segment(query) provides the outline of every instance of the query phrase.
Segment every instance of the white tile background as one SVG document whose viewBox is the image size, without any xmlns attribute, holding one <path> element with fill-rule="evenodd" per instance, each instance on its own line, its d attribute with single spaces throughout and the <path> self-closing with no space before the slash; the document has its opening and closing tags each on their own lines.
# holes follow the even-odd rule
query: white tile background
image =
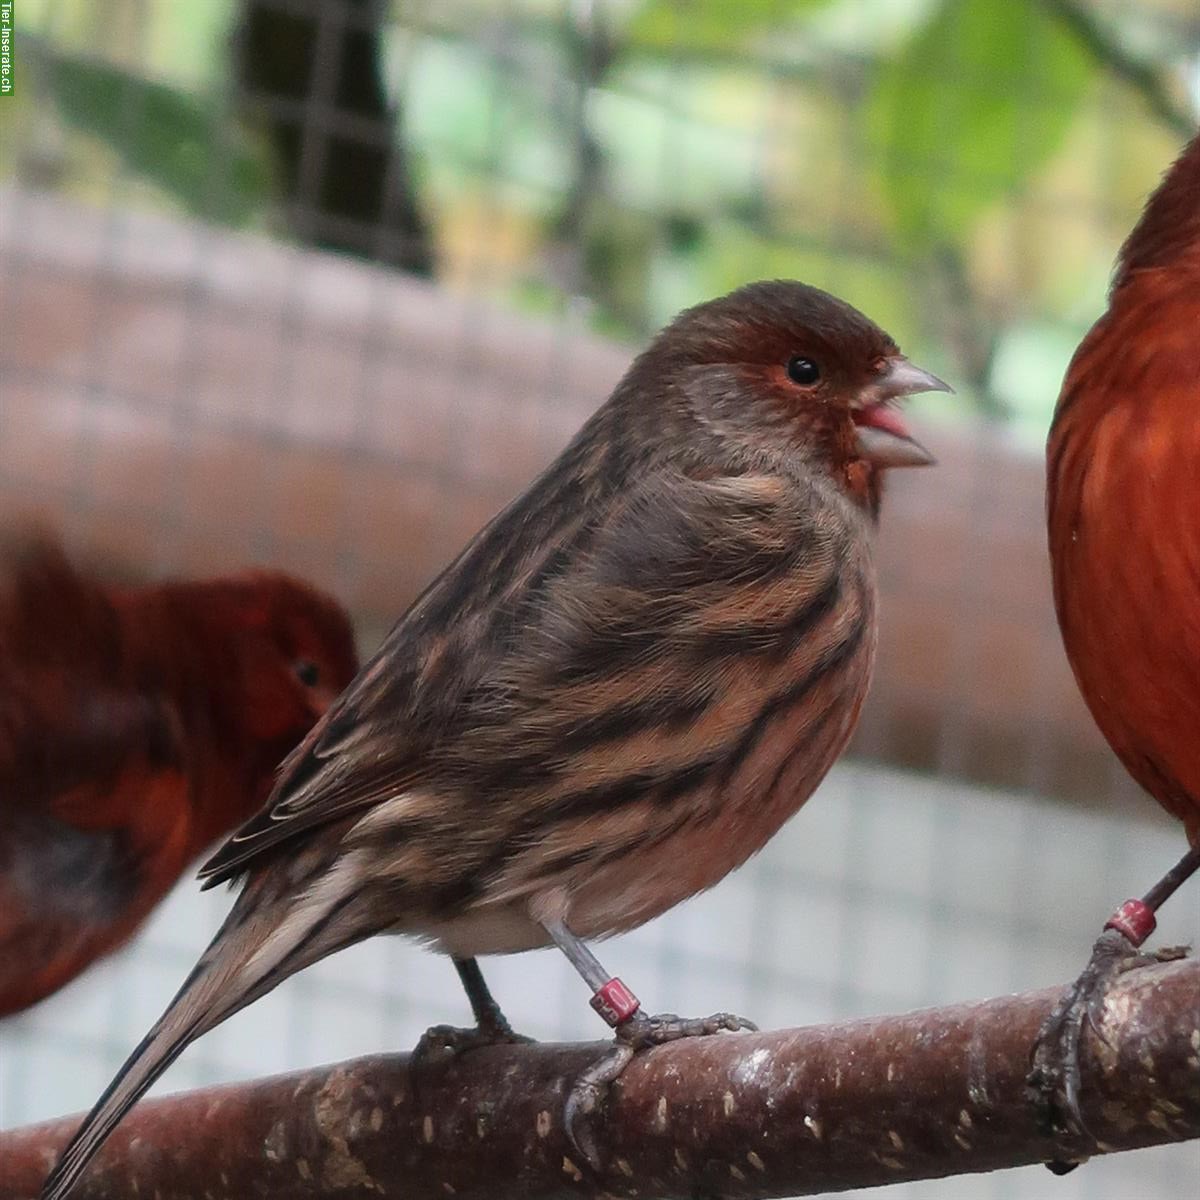
<svg viewBox="0 0 1200 1200">
<path fill-rule="evenodd" d="M 603 960 L 632 983 L 649 1008 L 699 1013 L 732 1007 L 773 1028 L 970 999 L 1063 982 L 1080 968 L 1099 924 L 1118 900 L 1144 890 L 1183 850 L 1179 830 L 1076 811 L 1026 796 L 994 792 L 852 763 L 838 767 L 808 806 L 756 860 L 711 892 L 603 948 Z M 168 1091 L 410 1046 L 431 1022 L 468 1022 L 469 1011 L 449 962 L 400 940 L 380 938 L 326 961 L 290 981 L 190 1049 L 159 1086 Z M 134 945 L 31 1013 L 0 1025 L 0 1127 L 87 1108 L 170 997 L 217 925 L 229 898 L 221 893 L 200 894 L 190 882 L 181 886 Z M 859 1193 L 898 1200 L 1194 1200 L 1200 1192 L 1200 1143 L 1095 1160 L 1060 1180 L 1040 1167 Z M 603 1033 L 578 980 L 556 952 L 485 961 L 487 977 L 515 1027 L 543 1039 L 594 1038 Z M 1200 931 L 1200 887 L 1193 881 L 1167 907 L 1158 935 L 1163 943 L 1194 940 Z"/>
</svg>

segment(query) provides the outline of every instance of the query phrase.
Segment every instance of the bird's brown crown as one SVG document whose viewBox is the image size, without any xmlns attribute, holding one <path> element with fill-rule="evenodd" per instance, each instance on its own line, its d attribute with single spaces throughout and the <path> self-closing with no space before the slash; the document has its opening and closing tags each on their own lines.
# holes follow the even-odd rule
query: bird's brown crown
<svg viewBox="0 0 1200 1200">
<path fill-rule="evenodd" d="M 838 368 L 864 364 L 899 352 L 893 338 L 853 306 L 820 289 L 791 280 L 772 280 L 748 284 L 729 294 L 683 311 L 658 335 L 655 346 L 667 344 L 683 358 L 698 363 L 775 364 L 799 353 L 822 357 Z"/>
<path fill-rule="evenodd" d="M 820 289 L 791 280 L 757 282 L 681 313 L 651 344 L 631 373 L 632 394 L 645 395 L 648 381 L 664 381 L 668 394 L 693 417 L 730 438 L 755 446 L 787 446 L 830 474 L 858 501 L 873 511 L 878 505 L 881 471 L 887 467 L 926 464 L 933 459 L 912 440 L 895 407 L 895 400 L 917 391 L 950 390 L 936 378 L 910 365 L 888 333 L 852 306 Z"/>
</svg>

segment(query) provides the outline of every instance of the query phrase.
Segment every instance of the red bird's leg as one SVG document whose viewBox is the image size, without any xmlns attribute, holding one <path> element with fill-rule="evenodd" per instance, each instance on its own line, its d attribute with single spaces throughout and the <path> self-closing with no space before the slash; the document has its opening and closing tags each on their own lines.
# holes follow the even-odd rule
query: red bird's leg
<svg viewBox="0 0 1200 1200">
<path fill-rule="evenodd" d="M 1127 970 L 1182 956 L 1184 951 L 1172 947 L 1148 956 L 1137 952 L 1156 927 L 1155 912 L 1200 866 L 1200 845 L 1192 847 L 1160 881 L 1140 899 L 1128 899 L 1112 914 L 1096 942 L 1088 965 L 1066 992 L 1039 1031 L 1027 1081 L 1043 1129 L 1050 1137 L 1086 1135 L 1088 1131 L 1081 1112 L 1079 1050 L 1085 1021 L 1097 1029 L 1105 996 L 1111 983 Z M 1064 1174 L 1078 1165 L 1078 1159 L 1057 1158 L 1046 1164 L 1055 1174 Z"/>
<path fill-rule="evenodd" d="M 574 1147 L 595 1170 L 602 1164 L 588 1119 L 600 1105 L 608 1088 L 623 1072 L 638 1050 L 683 1038 L 758 1029 L 750 1020 L 728 1013 L 719 1013 L 703 1018 L 682 1018 L 674 1014 L 647 1015 L 641 1010 L 639 1001 L 621 980 L 609 974 L 588 947 L 561 922 L 548 922 L 543 926 L 593 992 L 591 1006 L 616 1031 L 613 1046 L 577 1079 L 567 1099 L 564 1111 L 565 1129 Z"/>
<path fill-rule="evenodd" d="M 1140 903 L 1150 909 L 1151 913 L 1156 913 L 1170 896 L 1189 878 L 1200 869 L 1200 843 L 1198 841 L 1158 883 L 1147 892 Z M 1153 931 L 1153 921 L 1147 934 Z"/>
<path fill-rule="evenodd" d="M 490 991 L 475 958 L 462 959 L 455 957 L 452 961 L 464 986 L 476 1023 L 475 1028 L 467 1029 L 446 1025 L 433 1026 L 423 1034 L 413 1052 L 413 1057 L 419 1064 L 436 1050 L 439 1054 L 455 1054 L 483 1046 L 504 1043 L 528 1043 L 534 1039 L 515 1033 Z"/>
</svg>

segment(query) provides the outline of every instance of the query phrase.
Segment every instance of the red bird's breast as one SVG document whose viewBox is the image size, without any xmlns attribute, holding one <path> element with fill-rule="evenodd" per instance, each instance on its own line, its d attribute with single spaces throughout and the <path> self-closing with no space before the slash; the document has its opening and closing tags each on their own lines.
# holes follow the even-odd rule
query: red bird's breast
<svg viewBox="0 0 1200 1200">
<path fill-rule="evenodd" d="M 1133 776 L 1167 809 L 1183 820 L 1193 841 L 1200 837 L 1200 533 L 1200 288 L 1173 288 L 1155 271 L 1125 283 L 1110 314 L 1099 322 L 1081 346 L 1069 370 L 1048 446 L 1048 516 L 1055 599 L 1067 653 L 1083 694 L 1102 732 Z"/>
</svg>

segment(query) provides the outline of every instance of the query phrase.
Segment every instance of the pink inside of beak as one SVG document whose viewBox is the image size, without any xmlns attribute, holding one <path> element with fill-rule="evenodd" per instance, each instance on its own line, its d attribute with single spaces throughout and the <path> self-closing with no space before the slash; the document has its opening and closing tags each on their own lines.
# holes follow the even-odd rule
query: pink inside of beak
<svg viewBox="0 0 1200 1200">
<path fill-rule="evenodd" d="M 856 425 L 876 428 L 904 439 L 911 439 L 911 435 L 899 411 L 886 403 L 879 403 L 852 411 L 852 416 Z"/>
</svg>

